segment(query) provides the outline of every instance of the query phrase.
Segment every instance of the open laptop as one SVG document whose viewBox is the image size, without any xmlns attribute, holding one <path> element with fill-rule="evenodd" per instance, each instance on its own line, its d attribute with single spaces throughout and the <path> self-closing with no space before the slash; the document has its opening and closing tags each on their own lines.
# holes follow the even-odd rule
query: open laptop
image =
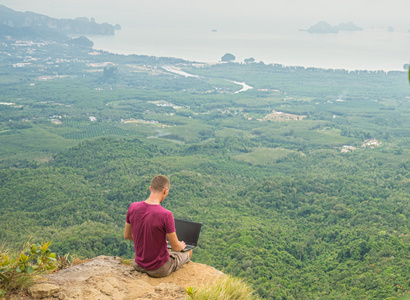
<svg viewBox="0 0 410 300">
<path fill-rule="evenodd" d="M 179 241 L 184 241 L 186 245 L 186 249 L 180 250 L 183 252 L 187 251 L 196 247 L 198 242 L 200 232 L 202 224 L 200 223 L 182 220 L 180 219 L 174 219 L 175 223 L 175 227 L 177 236 Z M 168 244 L 168 248 L 171 249 L 171 246 L 169 242 Z"/>
</svg>

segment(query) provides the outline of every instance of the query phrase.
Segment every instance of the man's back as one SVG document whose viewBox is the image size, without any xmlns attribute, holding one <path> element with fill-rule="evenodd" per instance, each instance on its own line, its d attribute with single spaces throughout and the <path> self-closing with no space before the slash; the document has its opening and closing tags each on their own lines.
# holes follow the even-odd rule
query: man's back
<svg viewBox="0 0 410 300">
<path fill-rule="evenodd" d="M 179 241 L 175 229 L 174 219 L 171 212 L 161 207 L 161 203 L 165 200 L 169 192 L 170 186 L 170 181 L 165 175 L 157 175 L 152 179 L 150 188 L 150 196 L 143 202 L 132 203 L 129 208 L 127 214 L 124 231 L 124 238 L 133 241 L 136 254 L 133 266 L 137 271 L 146 273 L 151 276 L 156 277 L 162 277 L 167 276 L 178 269 L 182 265 L 189 262 L 192 254 L 192 250 L 185 252 L 179 252 L 186 247 L 185 241 Z M 168 253 L 166 238 L 169 240 L 174 252 Z"/>
<path fill-rule="evenodd" d="M 167 249 L 166 234 L 169 233 L 175 232 L 174 220 L 171 212 L 165 209 L 160 205 L 147 204 L 146 202 L 135 202 L 131 204 L 127 214 L 127 223 L 131 224 L 136 256 L 135 260 L 139 265 L 145 269 L 150 270 L 156 269 L 162 266 L 169 258 L 169 253 Z"/>
</svg>

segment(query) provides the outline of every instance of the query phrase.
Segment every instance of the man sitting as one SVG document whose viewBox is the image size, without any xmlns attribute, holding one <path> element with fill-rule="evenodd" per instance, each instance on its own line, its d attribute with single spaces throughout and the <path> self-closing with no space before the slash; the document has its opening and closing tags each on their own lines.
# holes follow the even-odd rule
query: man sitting
<svg viewBox="0 0 410 300">
<path fill-rule="evenodd" d="M 172 213 L 161 206 L 161 204 L 167 196 L 170 188 L 170 181 L 166 176 L 158 175 L 152 179 L 150 188 L 150 195 L 148 199 L 144 201 L 131 203 L 127 213 L 124 234 L 124 238 L 134 242 L 135 256 L 133 263 L 133 267 L 138 271 L 146 273 L 153 277 L 164 277 L 169 275 L 176 270 L 182 265 L 190 261 L 192 254 L 192 250 L 184 252 L 179 252 L 186 247 L 185 242 L 178 240 L 176 233 L 174 219 Z M 169 252 L 167 248 L 167 237 L 168 239 L 174 252 Z"/>
</svg>

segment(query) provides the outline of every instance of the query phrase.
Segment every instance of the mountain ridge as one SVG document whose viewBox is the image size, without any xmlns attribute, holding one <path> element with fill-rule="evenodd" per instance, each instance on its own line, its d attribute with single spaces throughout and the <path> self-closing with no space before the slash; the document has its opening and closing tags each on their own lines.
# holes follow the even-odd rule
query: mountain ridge
<svg viewBox="0 0 410 300">
<path fill-rule="evenodd" d="M 85 17 L 81 17 L 73 19 L 59 19 L 28 11 L 24 12 L 16 11 L 0 4 L 0 14 L 1 24 L 14 28 L 25 28 L 29 27 L 40 29 L 46 29 L 55 31 L 64 34 L 69 34 L 76 35 L 80 34 L 101 35 L 115 35 L 115 30 L 119 30 L 121 26 L 117 24 L 114 26 L 107 23 L 96 23 L 94 18 L 89 19 Z"/>
</svg>

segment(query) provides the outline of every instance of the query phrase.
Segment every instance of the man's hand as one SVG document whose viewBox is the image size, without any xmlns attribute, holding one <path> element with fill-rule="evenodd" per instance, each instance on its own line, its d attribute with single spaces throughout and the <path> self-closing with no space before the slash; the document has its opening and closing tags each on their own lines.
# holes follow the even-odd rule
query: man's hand
<svg viewBox="0 0 410 300">
<path fill-rule="evenodd" d="M 171 245 L 172 250 L 179 252 L 179 251 L 183 250 L 186 246 L 185 242 L 181 241 L 179 241 L 177 237 L 176 232 L 172 232 L 174 233 L 167 233 L 167 237 Z"/>
<path fill-rule="evenodd" d="M 186 245 L 184 241 L 180 241 L 181 250 L 180 250 L 181 252 L 184 248 L 185 250 Z"/>
</svg>

